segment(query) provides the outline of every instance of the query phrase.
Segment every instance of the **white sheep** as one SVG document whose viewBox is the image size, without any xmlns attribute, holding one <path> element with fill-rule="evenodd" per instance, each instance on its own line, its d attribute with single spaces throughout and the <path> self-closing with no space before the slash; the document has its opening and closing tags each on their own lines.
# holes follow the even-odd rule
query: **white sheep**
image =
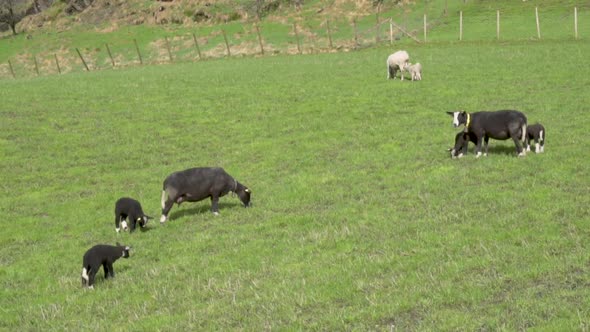
<svg viewBox="0 0 590 332">
<path fill-rule="evenodd" d="M 411 75 L 412 81 L 417 80 L 421 80 L 422 67 L 420 63 L 412 64 L 410 62 L 406 68 L 406 69 Z"/>
<path fill-rule="evenodd" d="M 409 58 L 409 54 L 404 50 L 400 50 L 390 55 L 387 59 L 387 65 L 388 79 L 395 79 L 396 75 L 396 71 L 400 70 L 401 74 L 401 80 L 403 81 L 404 77 L 403 72 L 406 68 L 408 64 Z"/>
</svg>

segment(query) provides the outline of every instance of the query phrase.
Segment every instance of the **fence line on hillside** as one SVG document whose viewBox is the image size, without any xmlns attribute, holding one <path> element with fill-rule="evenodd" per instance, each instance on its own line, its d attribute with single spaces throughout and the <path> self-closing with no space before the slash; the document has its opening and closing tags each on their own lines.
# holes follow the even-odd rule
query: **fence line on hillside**
<svg viewBox="0 0 590 332">
<path fill-rule="evenodd" d="M 346 33 L 330 22 L 336 21 L 327 18 L 317 27 L 294 22 L 288 34 L 289 40 L 281 49 L 263 37 L 259 23 L 252 24 L 250 32 L 230 41 L 224 28 L 198 37 L 195 33 L 185 36 L 166 37 L 162 40 L 155 40 L 151 44 L 154 50 L 143 55 L 136 39 L 132 39 L 133 45 L 137 60 L 134 60 L 129 46 L 123 46 L 128 52 L 115 52 L 108 43 L 104 45 L 109 58 L 100 59 L 99 49 L 85 51 L 83 55 L 79 48 L 73 47 L 80 61 L 72 60 L 68 50 L 64 53 L 49 52 L 51 59 L 47 59 L 48 54 L 38 54 L 18 56 L 5 64 L 0 64 L 0 78 L 10 77 L 15 78 L 30 75 L 34 72 L 37 76 L 44 74 L 59 74 L 75 71 L 87 71 L 136 65 L 190 61 L 198 61 L 211 58 L 251 55 L 258 56 L 270 54 L 287 53 L 296 54 L 345 51 L 386 43 L 393 45 L 396 40 L 407 37 L 418 43 L 435 40 L 428 36 L 434 26 L 442 22 L 440 18 L 429 23 L 426 12 L 422 18 L 409 26 L 406 18 L 404 24 L 397 23 L 391 18 L 381 18 L 377 12 L 375 24 L 359 30 L 357 18 L 347 23 L 352 28 Z M 459 41 L 464 41 L 464 33 L 469 29 L 469 25 L 464 25 L 463 11 L 459 11 Z M 578 22 L 578 7 L 573 7 L 574 28 L 573 39 L 579 39 Z M 541 40 L 540 17 L 538 7 L 535 7 L 535 20 L 537 39 Z M 496 10 L 496 40 L 500 40 L 501 14 L 500 10 Z M 201 49 L 203 45 L 216 38 L 221 33 L 223 40 L 207 50 Z M 240 44 L 235 44 L 235 39 L 246 39 Z M 415 36 L 423 32 L 422 41 Z M 19 65 L 22 69 L 17 72 L 14 65 Z M 81 62 L 83 69 L 74 63 Z M 252 46 L 248 41 L 251 34 Z M 197 50 L 197 57 L 191 50 Z M 244 25 L 245 31 L 251 26 Z M 55 66 L 56 72 L 50 67 Z M 341 37 L 335 38 L 335 33 Z M 198 42 L 200 37 L 204 42 Z M 29 58 L 33 60 L 31 65 Z"/>
</svg>

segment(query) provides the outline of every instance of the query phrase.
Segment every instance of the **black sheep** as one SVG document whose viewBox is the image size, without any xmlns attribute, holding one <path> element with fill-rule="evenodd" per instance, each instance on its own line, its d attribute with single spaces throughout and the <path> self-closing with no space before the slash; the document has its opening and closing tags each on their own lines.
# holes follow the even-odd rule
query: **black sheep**
<svg viewBox="0 0 590 332">
<path fill-rule="evenodd" d="M 176 202 L 179 206 L 183 201 L 192 202 L 197 202 L 210 197 L 211 201 L 211 211 L 215 215 L 219 214 L 218 202 L 220 198 L 231 192 L 235 193 L 239 198 L 245 207 L 249 207 L 251 198 L 251 190 L 239 182 L 227 173 L 223 168 L 217 167 L 198 167 L 172 173 L 164 180 L 161 203 L 162 205 L 162 212 L 160 223 L 166 222 L 169 212 Z"/>
<path fill-rule="evenodd" d="M 129 252 L 131 248 L 127 246 L 116 243 L 116 246 L 108 245 L 96 245 L 88 250 L 83 257 L 82 282 L 82 286 L 86 285 L 90 288 L 93 288 L 95 276 L 102 264 L 105 275 L 105 279 L 112 278 L 115 276 L 113 265 L 114 262 L 121 257 L 128 258 L 130 254 Z"/>
<path fill-rule="evenodd" d="M 120 224 L 122 224 L 123 230 L 127 230 L 128 227 L 126 219 L 128 220 L 130 228 L 130 232 L 134 232 L 137 222 L 140 226 L 142 228 L 146 226 L 149 219 L 153 219 L 149 216 L 145 215 L 142 209 L 141 204 L 136 200 L 128 197 L 124 197 L 117 200 L 115 207 L 115 220 L 116 232 L 120 232 Z"/>
<path fill-rule="evenodd" d="M 453 119 L 453 126 L 457 127 L 464 124 L 464 131 L 470 137 L 463 137 L 458 135 L 457 138 L 464 138 L 454 146 L 455 153 L 462 151 L 460 148 L 469 142 L 467 140 L 475 141 L 476 147 L 475 146 L 476 159 L 482 155 L 482 142 L 484 146 L 484 156 L 487 155 L 488 145 L 489 138 L 500 140 L 512 139 L 515 143 L 517 156 L 525 156 L 526 143 L 527 117 L 521 112 L 514 110 L 502 110 L 493 112 L 480 112 L 468 113 L 463 111 L 459 112 L 447 112 Z"/>
</svg>

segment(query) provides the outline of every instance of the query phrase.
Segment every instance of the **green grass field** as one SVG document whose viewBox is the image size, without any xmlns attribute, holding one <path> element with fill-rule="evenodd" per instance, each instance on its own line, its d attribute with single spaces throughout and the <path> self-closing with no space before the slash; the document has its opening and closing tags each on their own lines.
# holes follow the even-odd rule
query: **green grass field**
<svg viewBox="0 0 590 332">
<path fill-rule="evenodd" d="M 550 41 L 507 43 L 455 43 L 406 47 L 414 59 L 424 64 L 423 82 L 386 81 L 385 61 L 388 47 L 350 53 L 235 59 L 0 81 L 1 155 L 3 229 L 0 236 L 0 329 L 11 330 L 380 330 L 523 330 L 586 330 L 590 327 L 589 168 L 587 161 L 590 67 L 581 65 L 590 50 L 588 42 Z M 170 172 L 194 166 L 221 166 L 253 190 L 253 208 L 243 209 L 235 197 L 223 197 L 218 218 L 209 213 L 210 201 L 174 207 L 167 225 L 149 224 L 149 231 L 117 235 L 113 227 L 114 202 L 123 195 L 139 199 L 149 215 L 159 218 L 161 183 Z M 471 111 L 516 108 L 548 127 L 546 153 L 516 159 L 512 142 L 492 141 L 490 156 L 476 160 L 472 153 L 460 160 L 451 160 L 446 152 L 456 132 L 445 112 L 460 109 Z M 93 244 L 118 242 L 133 246 L 132 258 L 115 263 L 116 279 L 105 281 L 100 271 L 94 291 L 80 287 L 81 258 Z"/>
<path fill-rule="evenodd" d="M 354 52 L 294 56 L 242 57 L 63 74 L 24 75 L 0 79 L 0 210 L 3 216 L 0 237 L 0 331 L 114 330 L 119 331 L 285 330 L 454 331 L 494 330 L 590 331 L 590 167 L 588 163 L 590 92 L 588 19 L 577 42 L 557 23 L 542 41 L 506 32 L 506 40 L 495 41 L 494 7 L 479 11 L 466 9 L 465 18 L 493 14 L 488 22 L 466 30 L 465 42 L 458 42 L 454 20 L 440 21 L 426 45 L 403 41 L 391 47 L 383 45 Z M 548 131 L 545 153 L 516 158 L 512 141 L 491 141 L 489 157 L 476 159 L 472 151 L 463 159 L 451 160 L 448 153 L 456 132 L 446 111 L 517 109 L 528 115 L 529 123 L 542 122 Z M 221 166 L 252 190 L 252 208 L 243 209 L 237 197 L 226 196 L 220 200 L 220 217 L 209 213 L 210 201 L 174 206 L 167 223 L 159 226 L 161 183 L 170 172 L 197 166 Z M 97 243 L 132 245 L 132 257 L 115 262 L 116 279 L 105 281 L 100 270 L 94 291 L 79 285 L 83 253 Z M 117 234 L 114 229 L 114 203 L 121 196 L 135 197 L 154 220 L 144 232 Z M 74 30 L 61 35 L 35 35 L 33 47 L 20 38 L 0 39 L 0 62 L 34 48 L 50 48 L 69 38 L 91 45 L 97 34 Z M 401 47 L 424 66 L 422 82 L 387 81 L 386 56 Z M 532 2 L 516 6 L 502 0 L 501 7 L 514 15 L 505 19 L 528 36 L 537 34 L 524 28 Z M 149 28 L 128 28 L 143 46 L 164 35 Z M 570 22 L 566 9 L 552 8 L 564 22 Z M 451 0 L 449 18 L 459 5 Z M 427 5 L 440 11 L 442 1 Z M 104 36 L 123 41 L 124 34 Z"/>
</svg>

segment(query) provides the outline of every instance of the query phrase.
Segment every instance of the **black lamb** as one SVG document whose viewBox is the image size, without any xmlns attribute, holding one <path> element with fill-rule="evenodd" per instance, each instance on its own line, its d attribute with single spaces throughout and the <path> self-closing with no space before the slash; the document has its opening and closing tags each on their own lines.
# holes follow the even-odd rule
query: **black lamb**
<svg viewBox="0 0 590 332">
<path fill-rule="evenodd" d="M 140 227 L 143 228 L 147 225 L 148 220 L 152 218 L 144 213 L 142 209 L 141 205 L 137 200 L 126 197 L 118 199 L 115 205 L 115 220 L 116 232 L 120 232 L 120 225 L 125 232 L 128 228 L 128 222 L 129 226 L 130 232 L 134 231 L 137 223 L 139 223 Z"/>
<path fill-rule="evenodd" d="M 131 248 L 128 246 L 117 244 L 116 246 L 100 244 L 89 249 L 83 256 L 82 282 L 82 286 L 88 286 L 88 288 L 93 288 L 95 276 L 102 264 L 105 274 L 105 279 L 116 277 L 115 276 L 113 265 L 114 262 L 121 257 L 128 258 L 130 254 L 129 252 Z"/>
</svg>

